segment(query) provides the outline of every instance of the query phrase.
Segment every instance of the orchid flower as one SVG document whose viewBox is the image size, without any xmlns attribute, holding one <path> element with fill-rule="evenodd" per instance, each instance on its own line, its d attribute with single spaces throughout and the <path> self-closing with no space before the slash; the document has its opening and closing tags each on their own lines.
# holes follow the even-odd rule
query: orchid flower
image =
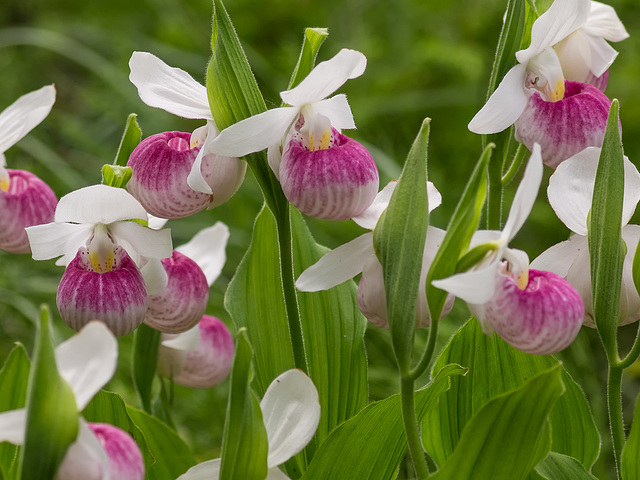
<svg viewBox="0 0 640 480">
<path fill-rule="evenodd" d="M 319 423 L 320 415 L 320 404 L 317 390 L 310 378 L 299 370 L 293 369 L 285 372 L 277 377 L 269 386 L 260 404 L 269 446 L 267 460 L 268 472 L 266 480 L 286 480 L 290 479 L 278 467 L 298 453 L 306 446 L 313 436 Z M 219 478 L 221 463 L 221 459 L 214 459 L 194 466 L 176 480 L 215 480 Z"/>
<path fill-rule="evenodd" d="M 0 249 L 13 253 L 29 253 L 30 249 L 25 227 L 50 222 L 57 203 L 57 197 L 48 185 L 36 176 L 26 171 L 7 169 L 4 153 L 40 123 L 49 113 L 55 101 L 55 87 L 49 85 L 21 97 L 0 114 L 0 219 L 3 225 L 0 235 Z"/>
<path fill-rule="evenodd" d="M 375 254 L 373 243 L 373 231 L 362 235 L 326 254 L 316 263 L 308 268 L 300 275 L 295 284 L 297 289 L 304 292 L 312 292 L 329 289 L 352 278 L 362 272 L 362 276 L 359 284 L 357 299 L 359 310 L 374 324 L 382 328 L 389 328 L 384 290 L 382 267 Z M 426 274 L 444 236 L 444 231 L 429 225 L 422 262 L 423 266 L 421 275 L 418 300 L 416 307 L 416 324 L 422 327 L 428 326 L 430 322 L 429 313 L 425 294 Z M 390 182 L 376 197 L 371 206 L 360 216 L 353 219 L 358 225 L 370 230 L 374 229 L 380 217 L 387 207 L 397 182 Z M 427 185 L 429 212 L 441 204 L 441 195 L 430 181 Z M 453 297 L 449 297 L 442 315 L 448 314 L 453 305 Z"/>
<path fill-rule="evenodd" d="M 545 269 L 553 272 L 564 278 L 576 288 L 583 300 L 586 312 L 584 325 L 595 328 L 593 308 L 587 222 L 589 212 L 591 207 L 597 166 L 601 149 L 590 147 L 570 158 L 558 167 L 550 179 L 547 191 L 549 202 L 559 218 L 574 234 L 567 240 L 549 248 L 532 262 L 532 267 Z M 635 166 L 625 156 L 624 163 L 624 192 L 622 222 L 622 237 L 628 247 L 623 264 L 620 317 L 619 324 L 623 325 L 640 320 L 640 297 L 634 285 L 632 270 L 633 259 L 640 235 L 640 226 L 628 224 L 640 199 L 640 174 Z"/>
<path fill-rule="evenodd" d="M 356 78 L 363 74 L 366 66 L 366 57 L 358 51 L 343 49 L 331 59 L 318 64 L 301 83 L 292 89 L 280 93 L 281 98 L 288 106 L 272 109 L 241 121 L 223 130 L 211 145 L 212 151 L 222 155 L 244 156 L 250 153 L 268 149 L 269 164 L 280 181 L 285 195 L 291 203 L 304 213 L 315 217 L 336 220 L 344 220 L 361 214 L 371 203 L 377 192 L 379 179 L 375 161 L 362 145 L 341 134 L 340 130 L 356 128 L 345 94 L 340 94 L 326 98 L 350 79 Z"/>
<path fill-rule="evenodd" d="M 81 412 L 93 397 L 111 378 L 115 372 L 117 364 L 118 344 L 112 333 L 100 322 L 91 322 L 78 333 L 58 346 L 55 351 L 55 359 L 59 374 L 69 385 L 74 394 L 77 411 Z M 116 455 L 102 447 L 109 444 L 104 438 L 115 434 L 122 442 L 122 436 L 127 434 L 121 431 L 110 431 L 116 427 L 111 427 L 107 433 L 96 424 L 88 424 L 79 416 L 79 428 L 77 440 L 70 447 L 60 467 L 57 479 L 65 480 L 64 473 L 79 475 L 75 478 L 96 478 L 104 480 L 109 479 L 109 473 L 120 472 L 128 473 L 117 478 L 136 480 L 144 478 L 144 464 L 136 443 L 129 436 L 128 447 L 132 455 Z M 0 442 L 7 442 L 22 446 L 24 442 L 27 424 L 27 408 L 0 413 Z M 88 471 L 92 476 L 82 475 Z"/>
<path fill-rule="evenodd" d="M 211 227 L 206 228 L 197 233 L 190 242 L 175 249 L 172 256 L 161 261 L 168 278 L 167 286 L 160 292 L 150 296 L 144 323 L 164 333 L 177 334 L 193 328 L 201 319 L 205 312 L 209 297 L 209 288 L 222 271 L 226 258 L 225 250 L 229 235 L 228 227 L 220 221 Z"/>
<path fill-rule="evenodd" d="M 589 146 L 600 146 L 603 138 L 610 101 L 601 91 L 590 85 L 571 81 L 579 63 L 569 52 L 578 44 L 589 56 L 589 63 L 582 67 L 599 74 L 613 62 L 616 52 L 607 45 L 603 38 L 617 39 L 622 37 L 609 14 L 610 10 L 596 5 L 592 7 L 590 0 L 557 0 L 533 23 L 530 47 L 515 53 L 518 64 L 509 71 L 484 106 L 469 123 L 469 128 L 473 133 L 486 134 L 498 133 L 515 123 L 515 138 L 532 150 L 534 142 L 541 144 L 544 163 L 554 168 L 563 160 Z M 554 48 L 558 43 L 561 54 L 564 64 Z M 561 43 L 571 35 L 573 40 Z M 565 65 L 570 74 L 564 73 Z"/>
<path fill-rule="evenodd" d="M 489 247 L 489 252 L 481 262 L 470 270 L 450 277 L 432 282 L 434 286 L 465 300 L 474 316 L 478 319 L 485 333 L 490 334 L 494 331 L 514 347 L 527 353 L 544 354 L 557 352 L 570 344 L 578 333 L 584 316 L 584 309 L 580 296 L 571 285 L 553 273 L 529 269 L 527 253 L 508 247 L 509 242 L 516 236 L 532 209 L 542 178 L 543 169 L 539 144 L 535 145 L 521 182 L 517 190 L 503 231 L 478 231 L 472 241 L 472 247 L 484 244 Z"/>
<path fill-rule="evenodd" d="M 128 193 L 122 189 L 101 185 L 95 185 L 72 192 L 61 199 L 56 209 L 53 223 L 31 227 L 27 229 L 34 260 L 43 260 L 61 256 L 56 263 L 67 266 L 58 289 L 57 302 L 62 318 L 73 328 L 78 330 L 91 319 L 100 319 L 106 322 L 117 336 L 124 335 L 138 326 L 142 321 L 147 308 L 148 296 L 162 290 L 166 286 L 167 276 L 159 260 L 172 254 L 170 230 L 155 231 L 130 220 L 147 218 L 147 211 Z"/>
<path fill-rule="evenodd" d="M 210 195 L 209 208 L 217 207 L 231 198 L 241 185 L 246 172 L 246 163 L 233 156 L 229 157 L 214 154 L 211 145 L 218 133 L 209 105 L 206 88 L 181 69 L 171 67 L 150 53 L 142 52 L 134 52 L 129 62 L 130 70 L 130 81 L 137 87 L 140 98 L 149 106 L 162 109 L 183 118 L 205 120 L 207 124 L 196 129 L 189 138 L 189 145 L 191 149 L 199 148 L 187 178 L 188 186 L 195 191 Z M 171 165 L 171 156 L 178 153 L 166 153 L 156 163 L 156 173 L 142 179 L 141 189 L 147 189 L 154 201 L 160 201 L 158 208 L 178 209 L 181 216 L 188 214 L 180 207 L 163 205 L 160 198 L 154 189 L 169 190 L 178 198 L 186 199 L 187 203 L 192 206 L 200 201 L 201 196 L 196 200 L 189 198 L 182 184 L 176 185 L 175 172 L 184 167 Z M 177 144 L 170 148 L 179 152 L 185 151 L 187 147 L 177 140 Z M 170 180 L 172 184 L 163 186 L 161 182 Z M 165 213 L 156 212 L 161 218 Z M 182 171 L 178 175 L 182 180 Z M 153 162 L 153 158 L 145 160 Z"/>
</svg>

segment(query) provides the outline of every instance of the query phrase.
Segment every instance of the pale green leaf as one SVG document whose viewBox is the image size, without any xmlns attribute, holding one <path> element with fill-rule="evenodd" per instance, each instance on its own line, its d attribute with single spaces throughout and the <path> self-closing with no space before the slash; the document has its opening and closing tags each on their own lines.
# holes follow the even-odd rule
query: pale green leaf
<svg viewBox="0 0 640 480">
<path fill-rule="evenodd" d="M 130 155 L 140 142 L 142 134 L 141 130 L 137 122 L 137 114 L 130 114 L 127 119 L 124 132 L 113 165 L 123 166 L 127 164 Z"/>
<path fill-rule="evenodd" d="M 548 456 L 537 465 L 535 471 L 543 478 L 547 480 L 597 480 L 597 478 L 587 471 L 583 465 L 577 460 L 569 456 L 553 452 L 550 452 Z M 628 477 L 632 479 L 637 477 Z"/>
</svg>

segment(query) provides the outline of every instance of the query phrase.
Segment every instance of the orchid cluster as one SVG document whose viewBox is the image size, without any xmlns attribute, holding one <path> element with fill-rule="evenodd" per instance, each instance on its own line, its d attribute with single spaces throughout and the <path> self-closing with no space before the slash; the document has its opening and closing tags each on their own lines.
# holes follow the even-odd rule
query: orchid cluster
<svg viewBox="0 0 640 480">
<path fill-rule="evenodd" d="M 640 341 L 623 360 L 617 351 L 617 327 L 640 320 L 638 226 L 629 224 L 640 199 L 640 172 L 622 152 L 618 103 L 604 94 L 616 52 L 609 44 L 629 37 L 612 6 L 589 0 L 556 0 L 540 15 L 529 0 L 510 1 L 503 32 L 521 32 L 518 39 L 501 38 L 493 74 L 505 73 L 467 127 L 487 144 L 446 229 L 431 224 L 430 213 L 448 200 L 427 177 L 428 120 L 423 124 L 399 177 L 381 188 L 377 162 L 365 146 L 342 132 L 357 127 L 347 96 L 336 91 L 365 74 L 367 57 L 348 47 L 316 65 L 316 55 L 328 33 L 325 29 L 307 29 L 300 59 L 276 107 L 268 109 L 223 4 L 214 0 L 212 55 L 205 84 L 147 52 L 134 52 L 129 59 L 129 78 L 143 103 L 186 119 L 204 121 L 193 132 L 169 131 L 143 136 L 130 116 L 115 163 L 103 167 L 103 182 L 57 196 L 47 184 L 27 171 L 7 169 L 4 152 L 47 117 L 56 99 L 53 85 L 22 96 L 0 115 L 0 249 L 64 267 L 55 296 L 60 319 L 76 333 L 47 360 L 48 322 L 43 319 L 33 360 L 7 360 L 0 381 L 24 390 L 24 399 L 5 404 L 0 392 L 0 441 L 25 446 L 9 460 L 0 448 L 0 479 L 9 478 L 30 462 L 43 465 L 59 479 L 187 479 L 394 478 L 406 451 L 417 478 L 458 478 L 588 478 L 601 445 L 586 398 L 555 356 L 571 346 L 584 326 L 597 328 L 609 363 L 609 410 L 616 472 L 640 471 L 640 418 L 634 422 L 627 442 L 617 395 L 623 370 L 640 356 Z M 227 244 L 236 232 L 219 220 L 174 250 L 172 232 L 193 214 L 215 216 L 240 189 L 249 168 L 266 201 L 255 221 L 251 243 L 226 290 L 224 305 L 236 332 L 232 335 L 225 320 L 209 314 L 211 288 L 224 271 Z M 172 420 L 175 388 L 212 389 L 230 377 L 220 458 L 197 463 Z M 544 164 L 553 169 L 547 189 L 548 204 L 573 235 L 530 261 L 528 252 L 512 247 L 535 206 L 544 177 Z M 366 322 L 390 339 L 388 356 L 396 362 L 401 394 L 368 405 Z M 302 215 L 324 222 L 352 221 L 366 232 L 330 251 L 316 244 Z M 48 407 L 36 394 L 49 375 L 52 405 L 63 404 L 67 427 L 56 448 L 43 440 L 43 459 L 36 461 L 33 441 L 59 428 L 39 420 Z M 142 410 L 129 406 L 117 393 L 99 392 L 115 374 L 119 349 L 132 347 L 133 382 Z M 511 138 L 520 143 L 511 170 L 529 156 L 505 219 L 501 223 L 504 163 L 512 155 Z M 441 346 L 437 328 L 452 316 L 456 303 L 473 317 Z M 430 381 L 420 390 L 415 386 L 426 373 Z M 492 141 L 505 143 L 494 158 Z M 500 202 L 485 203 L 498 190 Z M 478 228 L 484 212 L 489 228 Z M 585 417 L 574 423 L 567 411 Z M 87 421 L 102 415 L 108 422 Z"/>
</svg>

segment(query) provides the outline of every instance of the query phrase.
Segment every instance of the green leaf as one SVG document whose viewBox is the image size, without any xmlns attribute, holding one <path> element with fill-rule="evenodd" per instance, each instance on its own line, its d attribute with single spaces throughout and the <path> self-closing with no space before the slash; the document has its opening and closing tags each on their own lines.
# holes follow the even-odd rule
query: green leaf
<svg viewBox="0 0 640 480">
<path fill-rule="evenodd" d="M 162 333 L 142 323 L 136 330 L 134 336 L 134 344 L 132 366 L 132 374 L 134 386 L 137 392 L 144 410 L 151 415 L 152 411 L 152 387 L 156 372 L 159 346 Z"/>
<path fill-rule="evenodd" d="M 300 83 L 311 71 L 314 67 L 318 51 L 330 33 L 326 28 L 306 28 L 304 34 L 304 39 L 299 58 L 289 83 L 288 89 L 291 89 Z"/>
<path fill-rule="evenodd" d="M 137 121 L 137 114 L 130 114 L 127 119 L 124 132 L 113 165 L 121 166 L 125 166 L 127 163 L 130 155 L 140 142 L 142 133 Z"/>
<path fill-rule="evenodd" d="M 345 422 L 333 431 L 320 447 L 302 478 L 304 480 L 339 478 L 379 480 L 390 480 L 396 477 L 399 464 L 407 450 L 407 443 L 403 423 L 399 393 L 384 400 L 371 403 L 355 416 Z M 442 369 L 428 385 L 416 392 L 416 414 L 419 420 L 423 417 L 425 413 L 435 406 L 439 398 L 450 386 L 449 377 L 463 374 L 467 371 L 458 365 L 448 365 Z"/>
<path fill-rule="evenodd" d="M 632 480 L 640 478 L 640 401 L 636 400 L 632 425 L 630 433 L 622 452 L 621 463 L 621 470 L 622 478 L 626 480 Z"/>
<path fill-rule="evenodd" d="M 376 254 L 382 266 L 385 289 L 388 320 L 390 327 L 393 349 L 401 372 L 408 372 L 411 367 L 416 318 L 416 306 L 422 266 L 422 262 L 415 259 L 422 259 L 429 221 L 427 186 L 427 154 L 430 119 L 425 119 L 409 153 L 388 207 L 374 230 L 373 241 Z"/>
<path fill-rule="evenodd" d="M 588 238 L 591 266 L 591 278 L 593 297 L 594 319 L 610 363 L 615 364 L 618 360 L 617 337 L 620 303 L 611 299 L 620 299 L 621 287 L 622 269 L 626 248 L 621 236 L 622 220 L 622 208 L 624 192 L 624 161 L 619 126 L 619 103 L 615 98 L 611 105 L 596 175 L 592 205 L 588 221 Z"/>
<path fill-rule="evenodd" d="M 548 456 L 537 465 L 535 471 L 543 478 L 547 480 L 597 480 L 597 478 L 587 471 L 583 465 L 577 460 L 569 456 L 553 452 L 550 452 Z M 636 477 L 628 477 L 631 478 L 638 478 Z"/>
<path fill-rule="evenodd" d="M 23 408 L 26 403 L 26 397 L 30 367 L 30 363 L 25 350 L 21 344 L 17 344 L 10 353 L 0 373 L 0 412 L 3 412 Z M 0 475 L 4 478 L 9 478 L 9 471 L 16 458 L 17 447 L 8 443 L 0 443 Z"/>
<path fill-rule="evenodd" d="M 427 415 L 423 423 L 422 437 L 424 446 L 437 465 L 444 465 L 458 443 L 466 425 L 479 409 L 493 398 L 521 387 L 528 379 L 557 365 L 558 361 L 552 355 L 544 356 L 528 355 L 513 348 L 496 335 L 492 337 L 484 334 L 477 321 L 472 317 L 451 339 L 434 365 L 434 371 L 449 363 L 457 363 L 469 368 L 469 373 L 464 377 L 452 378 L 452 387 L 440 400 L 439 406 Z M 579 386 L 563 371 L 562 378 L 567 391 L 556 403 L 550 417 L 552 428 L 552 450 L 577 458 L 589 470 L 598 456 L 600 439 L 586 399 Z"/>
<path fill-rule="evenodd" d="M 76 439 L 78 432 L 78 414 L 74 394 L 70 387 L 60 376 L 57 370 L 50 330 L 50 313 L 47 307 L 42 307 L 27 392 L 27 423 L 25 439 L 20 466 L 22 480 L 39 480 L 53 478 L 68 448 Z"/>
<path fill-rule="evenodd" d="M 126 410 L 133 423 L 139 428 L 143 435 L 149 450 L 156 462 L 147 471 L 147 479 L 152 480 L 173 480 L 194 465 L 196 461 L 188 447 L 176 432 L 157 419 L 140 410 L 127 406 Z"/>
<path fill-rule="evenodd" d="M 548 417 L 554 404 L 565 390 L 561 378 L 561 368 L 559 364 L 547 371 L 539 374 L 514 391 L 497 396 L 478 410 L 465 427 L 456 448 L 446 462 L 432 478 L 436 480 L 461 480 L 483 478 L 495 480 L 509 480 L 525 478 L 541 459 L 545 457 L 550 447 L 549 432 L 547 428 Z"/>
<path fill-rule="evenodd" d="M 246 329 L 239 329 L 236 339 L 235 355 L 231 375 L 231 383 L 227 407 L 222 446 L 222 455 L 220 473 L 220 480 L 249 479 L 263 480 L 267 474 L 267 455 L 268 449 L 267 436 L 258 399 L 250 387 L 252 371 L 251 365 L 253 354 L 253 350 L 248 338 Z"/>
<path fill-rule="evenodd" d="M 118 188 L 125 188 L 132 175 L 132 168 L 127 166 L 112 165 L 106 164 L 102 168 L 102 183 L 106 185 Z"/>
<path fill-rule="evenodd" d="M 311 454 L 315 443 L 320 444 L 335 427 L 358 412 L 367 403 L 366 356 L 363 340 L 367 322 L 356 307 L 356 288 L 353 282 L 347 282 L 324 292 L 298 293 L 299 305 L 310 375 L 319 393 L 322 414 L 315 441 L 306 450 Z M 225 298 L 225 306 L 237 328 L 246 327 L 252 344 L 255 348 L 254 359 L 255 377 L 253 386 L 260 397 L 269 385 L 280 373 L 295 367 L 290 343 L 280 274 L 277 229 L 269 209 L 263 208 L 255 222 L 251 244 L 228 288 Z M 292 208 L 293 257 L 296 276 L 323 256 L 328 250 L 315 243 L 299 212 Z M 288 472 L 293 475 L 292 466 L 287 464 Z"/>
<path fill-rule="evenodd" d="M 92 399 L 83 412 L 83 416 L 88 422 L 101 423 L 107 423 L 115 426 L 128 433 L 137 443 L 141 451 L 144 460 L 146 472 L 150 472 L 155 462 L 155 459 L 149 450 L 146 440 L 142 432 L 135 424 L 130 417 L 123 399 L 119 394 L 102 390 Z M 171 478 L 168 471 L 161 475 L 157 474 L 159 469 L 156 466 L 156 478 Z M 160 460 L 166 462 L 168 459 L 164 457 Z M 171 450 L 167 448 L 170 454 Z"/>
<path fill-rule="evenodd" d="M 431 318 L 440 318 L 448 293 L 431 285 L 431 281 L 448 277 L 456 273 L 459 260 L 467 249 L 473 233 L 476 231 L 487 193 L 487 166 L 489 162 L 493 145 L 489 145 L 484 151 L 476 165 L 452 216 L 442 243 L 433 261 L 427 276 L 426 286 L 426 292 L 430 310 Z"/>
</svg>

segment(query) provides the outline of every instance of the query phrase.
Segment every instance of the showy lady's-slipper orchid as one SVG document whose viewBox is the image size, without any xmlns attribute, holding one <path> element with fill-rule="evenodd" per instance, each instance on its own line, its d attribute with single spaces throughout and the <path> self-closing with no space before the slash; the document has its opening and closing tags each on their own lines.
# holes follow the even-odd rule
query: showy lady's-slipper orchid
<svg viewBox="0 0 640 480">
<path fill-rule="evenodd" d="M 328 253 L 317 262 L 302 273 L 296 282 L 296 286 L 300 291 L 311 292 L 328 289 L 346 281 L 362 272 L 362 276 L 359 284 L 357 298 L 358 307 L 370 322 L 382 328 L 389 328 L 387 313 L 382 267 L 375 253 L 373 243 L 373 232 L 368 232 Z M 416 307 L 416 326 L 425 327 L 431 323 L 425 293 L 426 275 L 443 238 L 445 231 L 429 225 L 424 249 L 418 299 Z M 370 207 L 360 216 L 353 219 L 359 225 L 370 230 L 374 229 L 380 217 L 389 204 L 396 182 L 391 182 L 378 194 Z M 429 210 L 435 209 L 441 202 L 441 195 L 430 181 L 427 186 Z M 453 305 L 454 297 L 450 296 L 444 309 L 443 316 L 449 313 Z"/>
<path fill-rule="evenodd" d="M 159 261 L 172 255 L 170 230 L 153 230 L 131 220 L 147 218 L 147 212 L 129 193 L 122 189 L 101 185 L 95 185 L 78 190 L 62 197 L 56 209 L 53 223 L 31 227 L 27 231 L 35 260 L 45 260 L 61 256 L 56 263 L 67 266 L 58 288 L 57 303 L 61 316 L 70 327 L 77 330 L 94 318 L 104 321 L 115 334 L 120 336 L 130 332 L 142 322 L 147 308 L 148 296 L 162 290 L 166 285 L 167 277 Z"/>
<path fill-rule="evenodd" d="M 78 438 L 69 448 L 60 466 L 56 480 L 81 479 L 107 479 L 142 480 L 145 476 L 142 456 L 137 445 L 129 435 L 116 427 L 99 424 L 89 424 L 79 416 Z M 54 352 L 57 369 L 60 375 L 69 385 L 74 394 L 77 411 L 81 412 L 95 395 L 112 377 L 117 366 L 118 344 L 112 333 L 101 322 L 91 322 L 77 334 L 59 345 Z M 0 413 L 0 444 L 4 441 L 21 446 L 24 442 L 27 424 L 27 410 L 24 408 Z M 125 446 L 126 452 L 122 451 Z"/>
<path fill-rule="evenodd" d="M 591 283 L 590 258 L 588 243 L 587 219 L 591 206 L 597 167 L 601 149 L 591 147 L 585 150 L 562 163 L 551 177 L 547 191 L 549 202 L 559 218 L 574 234 L 567 240 L 549 248 L 532 262 L 532 266 L 554 272 L 564 278 L 575 287 L 582 297 L 586 312 L 584 324 L 594 328 L 593 303 Z M 640 237 L 640 226 L 627 224 L 631 218 L 640 199 L 640 174 L 635 166 L 625 156 L 624 191 L 622 226 L 622 236 L 627 246 L 627 253 L 624 260 L 621 291 L 619 324 L 623 325 L 640 320 L 640 297 L 634 285 L 632 273 L 633 256 Z"/>
<path fill-rule="evenodd" d="M 569 80 L 592 84 L 602 91 L 606 89 L 608 81 L 608 70 L 618 53 L 606 41 L 617 42 L 625 39 L 629 36 L 613 7 L 591 0 L 589 14 L 585 23 L 577 30 L 555 45 L 554 49 L 560 61 L 565 78 Z"/>
<path fill-rule="evenodd" d="M 267 465 L 269 470 L 265 480 L 286 480 L 290 479 L 278 467 L 298 453 L 306 446 L 313 436 L 318 426 L 321 412 L 317 390 L 310 378 L 301 371 L 293 369 L 281 374 L 270 384 L 260 404 L 263 420 L 267 434 L 268 446 Z M 198 480 L 202 479 L 217 480 L 220 474 L 221 459 L 214 459 L 199 464 L 193 467 L 176 480 Z"/>
<path fill-rule="evenodd" d="M 433 281 L 433 285 L 466 301 L 472 313 L 479 321 L 485 333 L 490 334 L 495 331 L 507 342 L 521 351 L 534 354 L 546 354 L 558 352 L 568 346 L 575 338 L 578 333 L 584 317 L 584 306 L 579 293 L 565 280 L 550 271 L 529 270 L 527 254 L 522 251 L 508 248 L 508 244 L 517 234 L 532 209 L 542 178 L 543 169 L 539 145 L 535 145 L 522 180 L 517 190 L 503 231 L 477 231 L 471 246 L 487 245 L 488 253 L 481 262 L 470 270 L 441 280 Z"/>
<path fill-rule="evenodd" d="M 204 315 L 209 297 L 209 288 L 222 271 L 226 258 L 225 250 L 229 234 L 228 226 L 218 221 L 214 226 L 202 230 L 195 235 L 190 242 L 175 249 L 171 257 L 161 261 L 168 278 L 167 286 L 160 292 L 150 296 L 144 323 L 164 333 L 175 334 L 187 331 L 196 325 Z"/>
<path fill-rule="evenodd" d="M 198 324 L 189 331 L 175 335 L 163 334 L 158 355 L 158 374 L 170 378 L 176 383 L 193 388 L 209 388 L 219 384 L 229 375 L 233 363 L 234 349 L 233 339 L 226 325 L 220 320 L 211 316 L 204 315 Z"/>
<path fill-rule="evenodd" d="M 229 200 L 242 184 L 246 171 L 246 163 L 235 156 L 229 157 L 214 154 L 210 146 L 218 133 L 209 105 L 206 88 L 181 69 L 171 67 L 150 53 L 134 52 L 129 62 L 131 72 L 129 79 L 137 87 L 140 98 L 148 105 L 184 118 L 206 120 L 206 125 L 197 128 L 188 139 L 183 134 L 167 133 L 166 144 L 151 142 L 144 151 L 138 151 L 132 161 L 133 173 L 131 191 L 155 215 L 164 218 L 176 218 L 189 215 L 194 209 L 213 208 Z M 184 183 L 186 167 L 190 168 L 186 181 L 191 189 L 206 195 L 209 199 L 189 191 Z M 167 193 L 169 198 L 163 198 L 159 190 Z M 188 145 L 181 140 L 188 141 Z"/>
<path fill-rule="evenodd" d="M 0 220 L 3 226 L 0 232 L 0 249 L 13 253 L 30 253 L 30 248 L 25 228 L 31 226 L 46 223 L 52 220 L 57 201 L 57 197 L 48 185 L 32 173 L 22 170 L 7 169 L 4 152 L 16 143 L 43 120 L 49 113 L 55 101 L 55 88 L 51 85 L 22 96 L 0 114 Z"/>
<path fill-rule="evenodd" d="M 566 38 L 586 25 L 591 7 L 590 0 L 556 0 L 547 11 L 536 20 L 532 28 L 530 47 L 516 53 L 518 64 L 509 71 L 484 106 L 469 123 L 469 128 L 473 133 L 486 134 L 498 133 L 515 123 L 515 138 L 532 150 L 534 143 L 539 143 L 542 148 L 542 157 L 545 164 L 554 168 L 563 160 L 589 146 L 600 146 L 602 142 L 610 101 L 601 91 L 592 86 L 566 80 L 560 60 L 553 47 Z M 598 62 L 598 69 L 605 62 L 606 52 L 601 52 L 602 57 Z M 593 49 L 601 44 L 594 39 L 590 44 Z M 589 35 L 595 34 L 598 28 L 591 28 Z M 607 57 L 609 65 L 616 55 Z"/>
<path fill-rule="evenodd" d="M 366 57 L 361 53 L 353 50 L 343 49 L 330 60 L 318 64 L 302 82 L 294 88 L 280 93 L 283 102 L 289 106 L 272 109 L 234 124 L 221 132 L 211 145 L 212 151 L 224 155 L 242 156 L 268 148 L 268 155 L 270 166 L 280 181 L 286 198 L 302 212 L 310 216 L 334 220 L 344 220 L 361 214 L 373 201 L 378 189 L 379 177 L 375 162 L 363 146 L 340 133 L 341 129 L 355 129 L 353 117 L 345 95 L 341 94 L 326 98 L 348 80 L 362 75 L 366 66 Z"/>
</svg>

